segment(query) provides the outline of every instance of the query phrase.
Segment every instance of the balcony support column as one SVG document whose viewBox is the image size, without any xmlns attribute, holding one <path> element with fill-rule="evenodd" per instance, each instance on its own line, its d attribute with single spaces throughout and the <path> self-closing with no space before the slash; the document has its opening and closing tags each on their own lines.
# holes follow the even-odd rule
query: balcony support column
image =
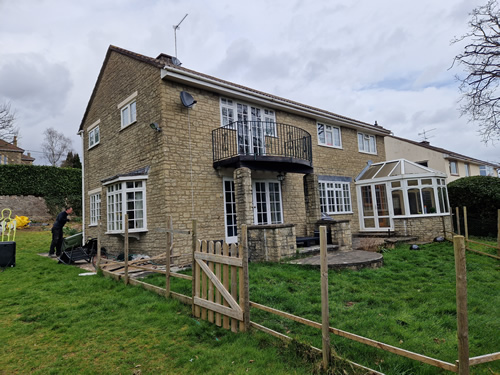
<svg viewBox="0 0 500 375">
<path fill-rule="evenodd" d="M 236 211 L 238 228 L 243 224 L 249 225 L 253 225 L 253 209 L 252 186 L 251 169 L 243 167 L 234 170 L 233 174 L 235 189 Z M 238 232 L 238 242 L 239 238 L 240 234 Z"/>
<path fill-rule="evenodd" d="M 309 174 L 305 174 L 303 178 L 304 189 L 305 203 L 306 215 L 307 235 L 313 235 L 316 228 L 317 221 L 321 219 L 321 215 L 320 200 L 318 184 L 318 176 L 314 173 Z"/>
</svg>

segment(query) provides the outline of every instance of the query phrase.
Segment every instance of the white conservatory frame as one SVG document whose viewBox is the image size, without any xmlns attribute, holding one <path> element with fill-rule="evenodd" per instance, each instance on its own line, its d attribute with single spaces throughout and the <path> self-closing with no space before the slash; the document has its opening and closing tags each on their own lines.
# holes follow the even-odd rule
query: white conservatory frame
<svg viewBox="0 0 500 375">
<path fill-rule="evenodd" d="M 449 207 L 448 194 L 446 186 L 446 174 L 404 159 L 401 159 L 370 164 L 364 169 L 356 179 L 357 198 L 360 226 L 360 230 L 369 232 L 394 230 L 394 219 L 435 217 L 437 216 L 449 216 Z"/>
</svg>

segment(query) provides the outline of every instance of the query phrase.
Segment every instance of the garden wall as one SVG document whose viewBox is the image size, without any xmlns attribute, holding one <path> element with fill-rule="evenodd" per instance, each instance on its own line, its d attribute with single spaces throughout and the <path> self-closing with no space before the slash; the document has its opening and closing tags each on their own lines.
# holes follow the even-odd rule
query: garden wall
<svg viewBox="0 0 500 375">
<path fill-rule="evenodd" d="M 32 196 L 0 196 L 0 209 L 9 208 L 12 210 L 12 220 L 16 216 L 27 216 L 31 221 L 51 223 L 53 219 L 50 214 L 44 198 Z"/>
</svg>

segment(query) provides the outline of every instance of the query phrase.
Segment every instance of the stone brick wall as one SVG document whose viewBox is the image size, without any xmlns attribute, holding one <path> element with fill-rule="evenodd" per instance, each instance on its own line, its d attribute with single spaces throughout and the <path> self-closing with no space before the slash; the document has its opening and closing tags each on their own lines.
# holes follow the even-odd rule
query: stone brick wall
<svg viewBox="0 0 500 375">
<path fill-rule="evenodd" d="M 282 259 L 296 255 L 295 228 L 293 224 L 279 224 L 275 225 L 256 225 L 248 226 L 248 236 L 249 258 L 250 261 L 263 261 L 278 262 Z"/>
<path fill-rule="evenodd" d="M 404 218 L 394 218 L 394 231 L 396 236 L 408 236 L 417 237 L 419 241 L 430 242 L 436 237 L 440 236 L 444 236 L 444 226 L 447 232 L 452 231 L 451 221 L 450 216 L 426 216 L 428 217 Z"/>
<path fill-rule="evenodd" d="M 0 196 L 0 211 L 6 208 L 10 208 L 12 211 L 12 219 L 16 216 L 27 216 L 31 221 L 52 223 L 53 218 L 50 214 L 44 199 L 40 197 L 30 196 Z"/>
</svg>

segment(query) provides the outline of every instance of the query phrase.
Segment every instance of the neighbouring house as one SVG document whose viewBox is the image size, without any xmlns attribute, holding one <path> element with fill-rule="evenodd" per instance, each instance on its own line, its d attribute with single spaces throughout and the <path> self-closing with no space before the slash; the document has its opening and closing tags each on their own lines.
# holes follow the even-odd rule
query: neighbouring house
<svg viewBox="0 0 500 375">
<path fill-rule="evenodd" d="M 99 229 L 103 247 L 114 253 L 122 251 L 124 243 L 124 227 L 128 228 L 130 253 L 155 255 L 165 252 L 167 218 L 171 216 L 175 230 L 190 230 L 193 218 L 197 220 L 197 232 L 200 239 L 237 242 L 239 225 L 247 224 L 251 259 L 276 260 L 296 253 L 296 238 L 313 236 L 321 223 L 329 226 L 331 239 L 342 248 L 350 248 L 351 234 L 360 231 L 358 197 L 355 179 L 366 166 L 386 161 L 384 138 L 391 133 L 386 129 L 226 81 L 182 67 L 177 58 L 164 54 L 152 58 L 110 45 L 79 129 L 83 145 L 83 186 L 84 238 L 97 237 Z M 190 237 L 177 232 L 174 236 L 173 262 L 179 266 L 191 261 Z M 380 191 L 378 187 L 370 191 L 372 201 L 365 200 L 361 207 L 373 206 Z"/>
<path fill-rule="evenodd" d="M 448 183 L 453 181 L 459 178 L 479 175 L 500 177 L 500 164 L 479 160 L 451 151 L 431 145 L 428 141 L 417 142 L 402 138 L 393 136 L 389 136 L 385 138 L 385 148 L 387 159 L 395 159 L 404 158 L 412 161 L 424 166 L 446 173 Z"/>
<path fill-rule="evenodd" d="M 0 139 L 0 164 L 21 164 L 32 165 L 35 159 L 36 158 L 31 157 L 31 153 L 24 154 L 25 150 L 17 146 L 17 136 L 14 136 L 12 143 Z"/>
</svg>

